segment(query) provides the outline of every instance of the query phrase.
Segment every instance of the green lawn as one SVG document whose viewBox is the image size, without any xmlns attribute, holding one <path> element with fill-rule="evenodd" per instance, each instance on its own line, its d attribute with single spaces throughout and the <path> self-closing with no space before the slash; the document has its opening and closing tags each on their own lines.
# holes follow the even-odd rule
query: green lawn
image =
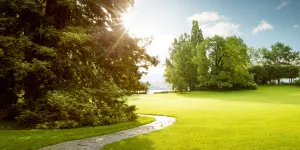
<svg viewBox="0 0 300 150">
<path fill-rule="evenodd" d="M 137 121 L 108 126 L 90 127 L 70 129 L 58 130 L 0 130 L 0 150 L 21 150 L 36 149 L 44 146 L 51 145 L 59 143 L 66 141 L 87 138 L 107 134 L 131 128 L 138 126 L 149 123 L 156 119 L 149 117 L 139 117 Z"/>
<path fill-rule="evenodd" d="M 106 149 L 117 150 L 131 149 L 138 150 L 144 149 L 151 150 L 168 150 L 203 149 L 216 150 L 220 149 L 237 150 L 249 150 L 292 149 L 290 150 L 300 149 L 300 87 L 286 86 L 274 86 L 270 87 L 259 87 L 259 89 L 254 91 L 213 92 L 195 92 L 184 94 L 170 94 L 142 95 L 131 97 L 130 103 L 138 106 L 138 112 L 148 114 L 162 114 L 176 117 L 177 121 L 171 126 L 159 131 L 114 143 L 106 146 Z"/>
</svg>

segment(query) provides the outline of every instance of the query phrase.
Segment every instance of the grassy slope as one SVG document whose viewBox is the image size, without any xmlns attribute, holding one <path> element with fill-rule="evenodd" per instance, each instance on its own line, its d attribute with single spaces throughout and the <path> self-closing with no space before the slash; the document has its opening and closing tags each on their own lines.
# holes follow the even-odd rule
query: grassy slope
<svg viewBox="0 0 300 150">
<path fill-rule="evenodd" d="M 131 128 L 145 124 L 150 123 L 156 119 L 149 117 L 139 117 L 137 121 L 119 124 L 107 126 L 92 127 L 78 128 L 74 129 L 56 130 L 0 130 L 0 149 L 13 150 L 19 150 L 36 149 L 44 146 L 51 145 L 67 141 L 86 138 L 107 134 Z"/>
<path fill-rule="evenodd" d="M 296 149 L 300 147 L 300 87 L 288 86 L 261 87 L 255 91 L 216 92 L 194 92 L 186 94 L 169 94 L 147 95 L 133 97 L 130 103 L 135 104 L 139 107 L 139 113 L 154 114 L 162 114 L 177 117 L 175 124 L 162 130 L 108 145 L 105 149 L 135 149 L 160 150 L 172 149 L 176 150 L 181 149 L 213 149 L 211 150 L 225 149 L 234 150 L 239 149 L 243 150 L 250 149 Z"/>
</svg>

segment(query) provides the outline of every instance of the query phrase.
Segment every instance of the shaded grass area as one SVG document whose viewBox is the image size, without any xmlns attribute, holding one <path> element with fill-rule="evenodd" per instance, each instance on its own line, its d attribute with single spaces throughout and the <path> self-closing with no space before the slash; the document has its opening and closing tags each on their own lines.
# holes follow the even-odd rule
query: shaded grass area
<svg viewBox="0 0 300 150">
<path fill-rule="evenodd" d="M 20 150 L 37 149 L 45 146 L 52 145 L 66 141 L 74 140 L 92 137 L 112 133 L 123 130 L 136 127 L 145 124 L 155 121 L 155 118 L 140 116 L 136 121 L 107 126 L 92 127 L 78 128 L 73 129 L 41 130 L 0 130 L 0 149 L 13 150 Z"/>
<path fill-rule="evenodd" d="M 258 149 L 262 150 L 273 149 L 299 149 L 300 145 L 300 88 L 292 86 L 261 86 L 258 90 L 252 91 L 213 92 L 193 92 L 185 94 L 174 94 L 144 95 L 134 96 L 135 100 L 129 102 L 135 104 L 139 109 L 139 113 L 152 114 L 159 114 L 175 116 L 177 120 L 173 125 L 162 130 L 139 136 L 108 145 L 104 148 L 109 150 L 144 149 L 148 150 L 183 149 L 210 149 L 215 150 L 222 149 L 235 150 Z"/>
</svg>

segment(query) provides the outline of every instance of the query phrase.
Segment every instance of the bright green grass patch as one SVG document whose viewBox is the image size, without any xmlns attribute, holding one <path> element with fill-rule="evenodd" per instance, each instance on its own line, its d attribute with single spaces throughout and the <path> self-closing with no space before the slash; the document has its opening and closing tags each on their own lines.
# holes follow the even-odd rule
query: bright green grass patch
<svg viewBox="0 0 300 150">
<path fill-rule="evenodd" d="M 108 145 L 107 144 L 106 149 L 115 150 L 122 150 L 127 149 L 140 150 L 144 149 L 149 150 L 171 150 L 202 149 L 217 150 L 221 149 L 236 150 L 248 150 L 257 149 L 261 150 L 278 149 L 300 149 L 300 88 L 292 86 L 261 86 L 258 90 L 250 91 L 216 92 L 193 92 L 185 94 L 171 94 L 143 95 L 135 96 L 133 101 L 129 104 L 135 104 L 139 109 L 139 113 L 152 114 L 162 114 L 176 117 L 177 121 L 173 125 L 162 130 L 139 136 Z"/>
<path fill-rule="evenodd" d="M 149 123 L 154 121 L 156 119 L 149 117 L 139 117 L 136 121 L 107 126 L 92 127 L 78 128 L 73 129 L 55 130 L 0 130 L 0 149 L 13 150 L 20 150 L 37 149 L 42 147 L 59 143 L 66 141 L 81 139 L 96 136 L 112 133 L 123 130 Z"/>
</svg>

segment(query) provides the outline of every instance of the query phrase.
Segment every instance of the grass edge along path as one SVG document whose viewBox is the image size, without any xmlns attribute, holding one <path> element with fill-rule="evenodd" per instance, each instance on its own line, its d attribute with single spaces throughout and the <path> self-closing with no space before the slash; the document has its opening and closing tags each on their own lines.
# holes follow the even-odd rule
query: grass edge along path
<svg viewBox="0 0 300 150">
<path fill-rule="evenodd" d="M 126 139 L 134 137 L 139 135 L 148 134 L 148 133 L 164 129 L 165 128 L 172 125 L 176 120 L 176 118 L 166 116 L 144 115 L 139 114 L 141 115 L 139 116 L 147 116 L 155 118 L 155 121 L 148 124 L 129 129 L 109 134 L 84 139 L 69 141 L 50 146 L 42 148 L 38 150 L 72 150 L 76 149 L 85 150 L 97 150 L 102 149 L 105 145 L 120 141 L 124 139 Z"/>
<path fill-rule="evenodd" d="M 43 130 L 36 129 L 26 130 L 0 130 L 0 149 L 3 150 L 28 150 L 28 149 L 32 150 L 47 146 L 56 144 L 68 141 L 81 139 L 113 133 L 119 131 L 128 129 L 143 125 L 155 121 L 155 119 L 151 117 L 139 116 L 136 121 L 118 124 L 105 126 L 91 127 L 78 128 L 70 129 L 65 129 Z"/>
</svg>

